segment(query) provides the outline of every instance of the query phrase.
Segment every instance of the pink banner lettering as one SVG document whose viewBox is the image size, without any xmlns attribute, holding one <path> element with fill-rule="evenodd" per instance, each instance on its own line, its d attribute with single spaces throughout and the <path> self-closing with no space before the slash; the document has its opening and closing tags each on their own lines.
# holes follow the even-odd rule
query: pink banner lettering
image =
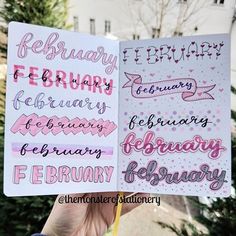
<svg viewBox="0 0 236 236">
<path fill-rule="evenodd" d="M 178 93 L 182 93 L 182 99 L 185 101 L 194 101 L 210 99 L 214 99 L 212 95 L 209 92 L 214 89 L 215 85 L 206 86 L 198 87 L 195 79 L 191 78 L 178 78 L 169 80 L 161 81 L 156 82 L 142 83 L 142 79 L 141 75 L 137 74 L 131 74 L 125 72 L 125 76 L 128 78 L 128 82 L 125 83 L 122 88 L 126 88 L 131 87 L 131 93 L 133 97 L 138 98 L 149 98 L 161 96 Z"/>
</svg>

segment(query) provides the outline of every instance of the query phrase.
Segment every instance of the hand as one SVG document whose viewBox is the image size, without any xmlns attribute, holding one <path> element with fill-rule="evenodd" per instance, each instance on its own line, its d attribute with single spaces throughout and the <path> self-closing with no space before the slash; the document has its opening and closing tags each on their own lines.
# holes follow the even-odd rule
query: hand
<svg viewBox="0 0 236 236">
<path fill-rule="evenodd" d="M 110 201 L 109 203 L 67 203 L 59 204 L 58 199 L 63 195 L 59 195 L 56 200 L 54 204 L 53 208 L 45 225 L 42 231 L 42 233 L 48 236 L 102 236 L 107 230 L 111 226 L 115 219 L 116 209 L 116 205 Z M 71 194 L 68 196 L 75 197 L 104 197 L 116 197 L 118 193 L 116 192 L 107 192 L 103 193 L 98 193 L 76 194 Z M 141 204 L 135 203 L 124 203 L 122 207 L 122 215 L 127 213 Z M 143 194 L 139 193 L 135 196 L 149 197 L 149 194 Z M 127 192 L 125 195 L 126 196 L 130 195 Z"/>
</svg>

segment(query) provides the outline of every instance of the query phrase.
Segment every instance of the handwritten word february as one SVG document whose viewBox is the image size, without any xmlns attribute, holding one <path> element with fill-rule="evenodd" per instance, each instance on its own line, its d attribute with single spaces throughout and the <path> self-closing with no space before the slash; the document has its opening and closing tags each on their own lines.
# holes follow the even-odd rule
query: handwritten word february
<svg viewBox="0 0 236 236">
<path fill-rule="evenodd" d="M 126 155 L 130 155 L 133 150 L 137 152 L 142 152 L 143 155 L 152 155 L 156 151 L 160 155 L 164 155 L 170 153 L 193 153 L 199 151 L 204 153 L 208 153 L 209 158 L 214 159 L 219 158 L 222 152 L 226 150 L 222 143 L 221 139 L 215 139 L 205 140 L 199 135 L 194 136 L 192 140 L 187 140 L 183 142 L 171 142 L 173 141 L 168 142 L 163 139 L 164 138 L 158 137 L 155 140 L 155 133 L 151 131 L 147 131 L 144 135 L 143 139 L 139 138 L 136 138 L 136 134 L 132 132 L 127 135 L 122 143 L 120 144 L 122 148 L 122 152 Z"/>
<path fill-rule="evenodd" d="M 130 47 L 124 48 L 123 53 L 123 57 L 122 59 L 124 64 L 130 63 L 134 63 L 137 65 L 143 65 L 154 64 L 168 61 L 171 62 L 177 63 L 191 59 L 191 60 L 206 59 L 213 59 L 213 58 L 217 60 L 221 55 L 221 50 L 224 45 L 223 41 L 214 43 L 204 42 L 199 43 L 194 41 L 192 41 L 178 48 L 174 45 L 163 44 L 159 46 L 157 45 L 152 45 L 144 47 Z"/>
<path fill-rule="evenodd" d="M 15 110 L 20 110 L 23 104 L 27 107 L 33 107 L 39 110 L 41 110 L 47 108 L 55 109 L 58 108 L 88 108 L 86 109 L 90 111 L 93 110 L 97 110 L 98 114 L 102 114 L 105 113 L 106 109 L 111 108 L 105 104 L 107 103 L 103 102 L 94 102 L 87 98 L 82 99 L 66 100 L 53 98 L 52 96 L 46 96 L 46 94 L 42 92 L 37 94 L 34 98 L 29 96 L 29 97 L 24 98 L 25 92 L 24 90 L 20 90 L 15 96 L 13 100 L 13 106 Z"/>
<path fill-rule="evenodd" d="M 197 82 L 191 78 L 179 78 L 170 80 L 162 81 L 147 83 L 142 83 L 142 77 L 138 74 L 131 74 L 125 72 L 125 76 L 130 80 L 124 84 L 122 88 L 126 88 L 131 87 L 131 93 L 133 97 L 138 98 L 150 98 L 154 97 L 167 95 L 171 94 L 180 93 L 182 94 L 182 99 L 185 101 L 195 101 L 209 99 L 214 99 L 212 95 L 207 92 L 211 91 L 215 86 L 215 85 L 200 87 L 197 86 Z"/>
<path fill-rule="evenodd" d="M 42 144 L 36 143 L 38 144 L 32 143 L 12 143 L 12 150 L 14 154 L 19 154 L 22 156 L 27 157 L 31 157 L 34 155 L 41 157 L 45 157 L 54 156 L 52 157 L 61 156 L 67 156 L 70 158 L 75 156 L 76 157 L 82 157 L 84 156 L 89 158 L 95 156 L 96 159 L 98 159 L 103 155 L 112 155 L 113 152 L 111 147 L 106 148 L 98 147 L 93 147 L 91 146 L 89 147 L 85 145 L 81 146 L 82 145 L 60 144 L 45 144 L 47 143 Z"/>
<path fill-rule="evenodd" d="M 63 183 L 67 183 L 72 182 L 76 183 L 85 182 L 90 182 L 99 183 L 110 182 L 113 173 L 114 167 L 112 166 L 97 166 L 93 167 L 89 166 L 77 166 L 69 167 L 65 165 L 59 166 L 58 167 L 49 165 L 45 166 L 41 165 L 33 165 L 29 170 L 27 165 L 15 165 L 13 171 L 13 183 L 18 184 L 23 181 L 27 178 L 27 182 L 29 179 L 32 184 L 42 184 L 44 180 L 45 184 Z"/>
<path fill-rule="evenodd" d="M 41 71 L 37 66 L 31 66 L 26 69 L 26 67 L 22 65 L 14 65 L 14 82 L 18 82 L 20 79 L 27 80 L 29 85 L 34 86 L 42 86 L 46 88 L 56 88 L 61 87 L 66 90 L 70 89 L 71 90 L 81 90 L 81 91 L 85 90 L 94 93 L 98 93 L 102 94 L 111 95 L 113 88 L 113 80 L 111 79 L 109 80 L 100 76 L 87 74 L 83 75 L 78 73 L 76 74 L 72 72 L 68 72 L 60 70 L 53 71 L 44 67 Z"/>
<path fill-rule="evenodd" d="M 219 190 L 223 185 L 227 181 L 225 180 L 226 174 L 226 170 L 219 171 L 219 169 L 215 169 L 211 171 L 209 166 L 205 164 L 200 166 L 199 170 L 187 171 L 184 170 L 181 174 L 177 171 L 173 173 L 170 173 L 167 167 L 159 167 L 157 161 L 153 160 L 148 163 L 147 167 L 140 167 L 137 171 L 138 163 L 135 161 L 130 162 L 126 170 L 121 172 L 124 174 L 124 178 L 125 182 L 130 183 L 134 182 L 136 175 L 139 179 L 148 181 L 153 186 L 157 186 L 160 181 L 164 181 L 168 184 L 178 184 L 181 182 L 200 182 L 205 179 L 210 182 L 211 182 L 210 187 L 211 190 Z"/>
<path fill-rule="evenodd" d="M 39 116 L 34 113 L 28 116 L 24 114 L 19 117 L 10 130 L 14 133 L 20 132 L 21 134 L 25 135 L 29 132 L 32 136 L 36 136 L 40 132 L 45 135 L 49 133 L 56 135 L 62 132 L 66 135 L 70 133 L 77 134 L 81 132 L 84 134 L 88 134 L 89 133 L 93 135 L 97 134 L 100 137 L 104 135 L 105 137 L 114 131 L 117 127 L 114 122 L 108 120 L 104 121 L 103 119 L 95 120 L 96 119 L 89 120 L 85 119 L 75 118 L 71 120 L 65 116 L 60 118 L 56 116 L 49 117 L 45 116 Z"/>
<path fill-rule="evenodd" d="M 200 118 L 196 116 L 192 116 L 189 118 L 182 118 L 178 120 L 170 119 L 163 119 L 160 117 L 156 117 L 156 115 L 154 114 L 150 114 L 148 118 L 146 120 L 141 118 L 136 115 L 132 116 L 132 117 L 129 122 L 129 129 L 131 130 L 138 126 L 143 127 L 143 126 L 149 128 L 147 129 L 151 129 L 157 126 L 178 126 L 194 124 L 200 124 L 201 126 L 202 127 L 206 127 L 209 123 L 213 123 L 209 121 L 208 118 L 203 118 L 205 117 Z"/>
<path fill-rule="evenodd" d="M 55 32 L 49 35 L 45 42 L 40 39 L 35 39 L 34 33 L 28 32 L 22 38 L 19 44 L 15 45 L 18 47 L 17 54 L 18 58 L 26 58 L 29 53 L 40 54 L 41 58 L 43 55 L 48 60 L 53 60 L 59 57 L 63 60 L 68 60 L 89 61 L 95 63 L 100 62 L 105 68 L 105 72 L 108 74 L 112 74 L 114 70 L 117 70 L 117 57 L 112 54 L 106 53 L 104 47 L 99 47 L 95 50 L 89 50 L 85 51 L 81 49 L 74 49 L 76 48 L 71 49 L 64 41 L 59 41 L 60 35 Z"/>
</svg>

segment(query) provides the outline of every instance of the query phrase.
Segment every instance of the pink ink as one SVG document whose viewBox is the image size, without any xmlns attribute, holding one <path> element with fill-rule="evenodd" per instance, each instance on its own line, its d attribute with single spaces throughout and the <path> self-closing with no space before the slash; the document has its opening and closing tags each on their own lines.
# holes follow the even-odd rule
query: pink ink
<svg viewBox="0 0 236 236">
<path fill-rule="evenodd" d="M 137 74 L 131 74 L 125 72 L 125 76 L 128 78 L 128 82 L 125 83 L 122 88 L 126 88 L 131 87 L 131 93 L 133 97 L 138 98 L 149 98 L 167 95 L 178 93 L 182 93 L 182 99 L 185 101 L 194 101 L 210 99 L 214 100 L 213 96 L 209 92 L 214 89 L 215 85 L 200 87 L 198 87 L 195 79 L 189 78 L 180 78 L 163 81 L 147 83 L 142 83 L 142 79 L 141 75 Z"/>
<path fill-rule="evenodd" d="M 93 93 L 96 93 L 96 90 L 99 89 L 99 93 L 102 93 L 101 85 L 102 83 L 102 78 L 99 76 L 94 76 L 93 78 L 94 84 L 93 89 Z"/>
<path fill-rule="evenodd" d="M 114 168 L 113 166 L 106 166 L 105 165 L 104 170 L 106 176 L 106 180 L 104 181 L 109 182 L 110 182 Z"/>
<path fill-rule="evenodd" d="M 42 180 L 40 180 L 41 177 L 42 179 L 43 175 L 41 171 L 43 170 L 43 166 L 39 165 L 34 165 L 33 167 L 32 165 L 31 172 L 31 183 L 34 184 L 42 184 Z"/>
<path fill-rule="evenodd" d="M 81 182 L 88 182 L 99 183 L 110 182 L 111 180 L 114 168 L 113 166 L 94 166 L 96 167 L 86 166 L 71 167 L 64 165 L 62 166 L 57 166 L 59 167 L 51 166 L 46 166 L 45 169 L 45 182 L 48 184 L 60 183 L 65 182 L 65 183 L 74 182 L 78 183 Z M 37 166 L 34 167 L 37 168 Z"/>
<path fill-rule="evenodd" d="M 193 139 L 182 142 L 183 143 L 177 142 L 175 143 L 171 141 L 169 142 L 165 141 L 163 138 L 159 137 L 155 138 L 155 133 L 151 131 L 147 131 L 144 135 L 143 139 L 137 138 L 136 137 L 135 133 L 132 132 L 127 135 L 122 143 L 121 142 L 122 152 L 126 155 L 130 155 L 133 150 L 137 152 L 142 152 L 143 155 L 152 155 L 156 151 L 160 155 L 165 155 L 169 153 L 194 153 L 198 151 L 204 153 L 208 153 L 209 158 L 214 159 L 212 160 L 218 159 L 223 151 L 226 151 L 226 148 L 222 144 L 222 139 L 216 139 L 204 140 L 201 136 L 197 135 L 193 137 Z"/>
<path fill-rule="evenodd" d="M 77 168 L 73 167 L 71 169 L 71 177 L 73 182 L 81 182 L 83 177 L 82 171 L 83 169 L 83 167 L 79 167 L 77 171 Z"/>
<path fill-rule="evenodd" d="M 73 48 L 71 50 L 64 41 L 59 41 L 60 36 L 59 33 L 54 32 L 49 35 L 45 42 L 41 40 L 34 40 L 34 34 L 28 31 L 22 38 L 19 44 L 15 45 L 18 47 L 17 54 L 18 58 L 23 58 L 27 57 L 27 56 L 30 51 L 35 54 L 40 54 L 44 55 L 47 60 L 55 60 L 59 55 L 61 60 L 77 60 L 84 61 L 82 60 L 90 61 L 94 63 L 100 63 L 105 66 L 105 72 L 110 75 L 116 70 L 118 69 L 117 62 L 118 64 L 118 59 L 116 55 L 106 53 L 104 47 L 101 46 L 97 47 L 97 50 L 91 50 L 85 51 Z"/>
<path fill-rule="evenodd" d="M 43 76 L 42 74 L 43 86 L 46 87 L 52 87 L 53 83 L 52 75 L 52 71 L 48 69 L 43 69 Z"/>
<path fill-rule="evenodd" d="M 85 166 L 83 177 L 83 182 L 88 182 L 86 181 L 93 182 L 93 168 L 91 166 L 87 166 L 86 168 Z"/>
<path fill-rule="evenodd" d="M 13 178 L 13 182 L 14 184 L 18 184 L 20 183 L 20 179 L 25 179 L 26 177 L 25 173 L 22 172 L 25 172 L 27 170 L 27 166 L 25 165 L 15 165 L 14 168 Z"/>
<path fill-rule="evenodd" d="M 48 184 L 55 184 L 53 183 L 57 182 L 57 169 L 53 166 L 47 166 L 46 169 L 46 177 L 45 182 Z"/>
<path fill-rule="evenodd" d="M 77 134 L 81 132 L 85 134 L 91 133 L 93 135 L 97 134 L 99 137 L 104 136 L 106 137 L 112 133 L 118 126 L 113 122 L 108 120 L 104 121 L 103 119 L 95 120 L 96 119 L 89 120 L 85 119 L 75 118 L 71 120 L 65 116 L 60 118 L 56 116 L 49 117 L 45 116 L 39 116 L 34 113 L 28 116 L 23 114 L 19 117 L 10 129 L 13 134 L 19 132 L 25 136 L 29 132 L 32 136 L 36 136 L 40 132 L 45 135 L 51 132 L 54 136 L 62 132 L 66 135 L 70 133 Z"/>
<path fill-rule="evenodd" d="M 15 65 L 13 66 L 14 68 L 14 82 L 18 82 L 18 77 L 24 77 L 24 73 L 20 72 L 21 68 L 23 71 L 25 68 L 25 66 L 21 65 Z"/>
<path fill-rule="evenodd" d="M 104 171 L 102 167 L 98 166 L 96 166 L 95 169 L 94 177 L 94 181 L 95 183 L 100 182 L 100 183 L 104 182 L 103 171 Z"/>
<path fill-rule="evenodd" d="M 68 183 L 70 180 L 70 176 L 69 178 L 70 171 L 71 173 L 70 167 L 69 167 L 65 165 L 64 166 L 60 166 L 58 169 L 58 182 L 64 182 Z"/>
<path fill-rule="evenodd" d="M 105 94 L 109 96 L 113 93 L 113 80 L 96 75 L 84 74 L 86 75 L 76 74 L 73 72 L 67 72 L 63 70 L 57 70 L 53 71 L 49 69 L 44 68 L 39 71 L 39 68 L 35 66 L 30 66 L 26 68 L 22 65 L 13 65 L 14 75 L 14 82 L 20 82 L 17 80 L 21 78 L 25 80 L 29 85 L 34 86 L 39 86 L 41 85 L 45 87 L 57 87 L 55 88 L 61 87 L 65 89 L 79 90 L 79 89 L 83 90 L 87 90 L 93 93 Z"/>
<path fill-rule="evenodd" d="M 67 88 L 66 79 L 66 72 L 65 72 L 61 70 L 57 70 L 56 73 L 56 86 L 59 87 L 62 85 L 65 89 Z"/>
<path fill-rule="evenodd" d="M 36 78 L 38 78 L 38 73 L 37 75 L 35 71 L 39 70 L 38 69 L 38 67 L 30 67 L 30 72 L 29 76 L 30 74 L 29 79 L 29 84 L 32 85 L 37 86 L 38 84 L 33 80 Z"/>
</svg>

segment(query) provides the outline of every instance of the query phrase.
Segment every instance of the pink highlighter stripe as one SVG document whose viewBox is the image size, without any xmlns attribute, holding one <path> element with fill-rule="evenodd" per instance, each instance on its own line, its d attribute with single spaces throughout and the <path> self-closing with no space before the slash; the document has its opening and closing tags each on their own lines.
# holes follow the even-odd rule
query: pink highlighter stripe
<svg viewBox="0 0 236 236">
<path fill-rule="evenodd" d="M 98 158 L 96 159 L 107 158 L 111 158 L 113 154 L 113 148 L 111 147 L 92 146 L 88 145 L 65 144 L 54 144 L 32 143 L 12 143 L 12 154 L 16 157 L 39 157 L 48 158 L 53 157 L 64 158 L 68 157 L 69 158 L 91 159 Z M 57 153 L 62 153 L 62 154 L 58 155 L 57 156 L 56 151 L 52 151 L 55 149 L 59 152 Z M 68 155 L 63 154 L 63 152 L 64 152 L 68 153 L 69 151 L 74 154 L 66 154 Z M 99 153 L 101 155 L 98 157 Z M 42 155 L 47 155 L 45 156 Z"/>
</svg>

